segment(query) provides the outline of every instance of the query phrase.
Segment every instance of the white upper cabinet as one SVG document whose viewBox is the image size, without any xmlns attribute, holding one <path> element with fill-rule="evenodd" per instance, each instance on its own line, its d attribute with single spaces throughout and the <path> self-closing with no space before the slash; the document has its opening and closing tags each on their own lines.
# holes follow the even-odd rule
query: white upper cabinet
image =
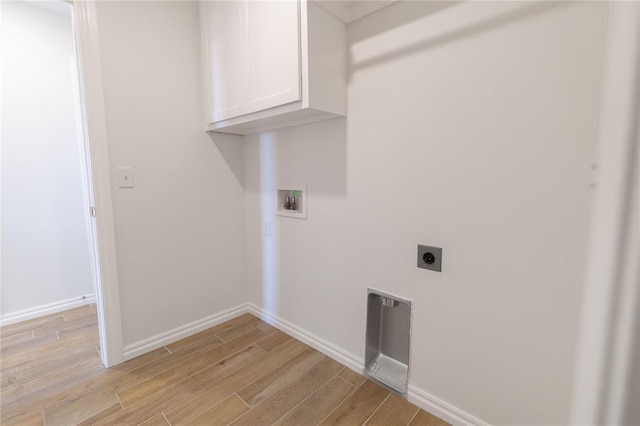
<svg viewBox="0 0 640 426">
<path fill-rule="evenodd" d="M 210 119 L 214 122 L 241 115 L 246 113 L 246 106 L 247 88 L 245 83 L 247 72 L 245 53 L 237 47 L 246 45 L 246 32 L 243 27 L 245 22 L 245 7 L 241 2 L 229 1 L 211 1 L 204 9 L 208 24 L 206 28 L 206 35 L 208 43 L 208 65 L 211 75 L 216 77 L 210 79 Z"/>
<path fill-rule="evenodd" d="M 206 1 L 201 3 L 205 64 L 206 108 L 206 130 L 244 134 L 344 116 L 346 107 L 346 24 L 313 2 L 305 0 L 233 0 L 229 1 Z"/>
<path fill-rule="evenodd" d="M 254 112 L 295 101 L 300 100 L 300 89 L 301 71 L 300 66 L 299 19 L 298 2 L 293 0 L 283 1 L 246 1 L 248 51 L 249 89 L 248 112 Z"/>
</svg>

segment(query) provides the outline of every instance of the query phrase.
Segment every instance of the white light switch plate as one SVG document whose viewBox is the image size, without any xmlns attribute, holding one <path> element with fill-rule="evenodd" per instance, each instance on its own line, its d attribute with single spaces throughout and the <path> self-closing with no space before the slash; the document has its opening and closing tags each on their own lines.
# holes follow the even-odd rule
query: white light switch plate
<svg viewBox="0 0 640 426">
<path fill-rule="evenodd" d="M 134 188 L 133 173 L 133 167 L 118 167 L 118 184 L 119 188 Z"/>
</svg>

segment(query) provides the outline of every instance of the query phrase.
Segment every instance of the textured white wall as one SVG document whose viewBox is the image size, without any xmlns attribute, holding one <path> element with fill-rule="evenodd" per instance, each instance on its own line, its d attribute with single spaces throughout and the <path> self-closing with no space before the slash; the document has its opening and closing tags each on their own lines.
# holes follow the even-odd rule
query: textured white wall
<svg viewBox="0 0 640 426">
<path fill-rule="evenodd" d="M 590 167 L 594 159 L 599 103 L 606 5 L 602 3 L 465 2 L 461 3 L 401 2 L 349 25 L 350 63 L 347 118 L 249 136 L 244 143 L 248 283 L 251 301 L 361 358 L 364 354 L 365 296 L 369 286 L 414 300 L 411 384 L 485 421 L 496 424 L 567 424 L 577 325 L 581 296 L 590 194 Z M 308 184 L 308 221 L 272 216 L 275 183 Z M 444 247 L 442 274 L 415 268 L 417 243 Z M 262 218 L 273 218 L 273 237 L 262 236 Z"/>
<path fill-rule="evenodd" d="M 197 2 L 185 1 L 134 2 L 99 2 L 97 7 L 111 171 L 124 345 L 129 345 L 206 317 L 245 302 L 247 293 L 244 275 L 244 237 L 243 160 L 241 143 L 232 137 L 219 136 L 213 142 L 203 130 L 199 16 Z M 118 166 L 134 166 L 135 189 L 118 189 L 116 170 Z"/>
<path fill-rule="evenodd" d="M 73 73 L 74 43 L 69 9 L 66 16 L 19 2 L 2 2 L 2 229 L 1 308 L 2 316 L 94 293 L 90 267 L 90 253 L 83 188 L 83 164 L 81 160 L 81 142 L 78 137 L 76 81 Z"/>
</svg>

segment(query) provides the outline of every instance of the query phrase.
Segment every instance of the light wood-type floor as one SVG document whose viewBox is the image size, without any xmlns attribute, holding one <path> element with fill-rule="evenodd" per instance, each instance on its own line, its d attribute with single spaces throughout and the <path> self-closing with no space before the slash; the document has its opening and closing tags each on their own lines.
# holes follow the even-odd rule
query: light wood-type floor
<svg viewBox="0 0 640 426">
<path fill-rule="evenodd" d="M 441 426 L 445 423 L 313 349 L 247 314 L 109 369 L 100 365 L 95 306 L 87 306 L 41 318 L 7 326 L 1 328 L 1 401 L 0 424 L 5 425 L 73 425 L 77 424 L 146 425 L 188 424 L 193 425 L 313 425 L 317 424 L 370 425 L 424 425 Z"/>
</svg>

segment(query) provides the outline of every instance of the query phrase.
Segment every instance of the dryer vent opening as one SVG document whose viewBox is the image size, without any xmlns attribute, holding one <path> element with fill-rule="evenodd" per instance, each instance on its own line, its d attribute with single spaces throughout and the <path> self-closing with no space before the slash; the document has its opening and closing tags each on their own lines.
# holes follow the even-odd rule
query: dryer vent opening
<svg viewBox="0 0 640 426">
<path fill-rule="evenodd" d="M 395 392 L 404 396 L 407 392 L 409 364 L 411 321 L 411 301 L 374 290 L 368 289 L 365 361 L 365 372 L 366 376 Z"/>
</svg>

